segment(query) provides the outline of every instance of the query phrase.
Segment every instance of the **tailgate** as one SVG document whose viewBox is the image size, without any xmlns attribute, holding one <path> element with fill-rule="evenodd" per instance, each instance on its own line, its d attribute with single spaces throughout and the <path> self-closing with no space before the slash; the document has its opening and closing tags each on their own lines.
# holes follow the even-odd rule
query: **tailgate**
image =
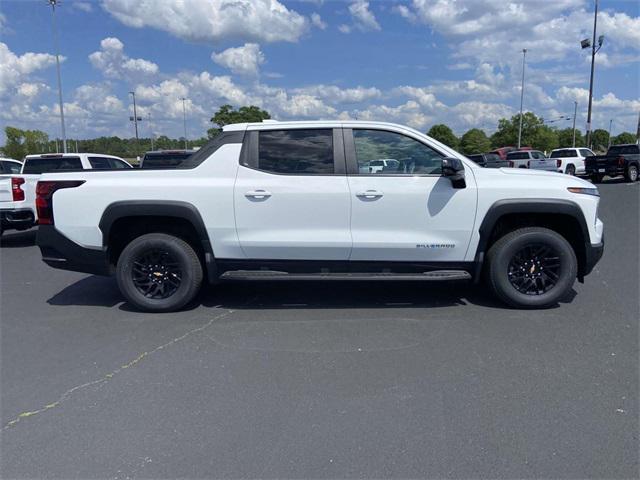
<svg viewBox="0 0 640 480">
<path fill-rule="evenodd" d="M 533 159 L 529 161 L 529 168 L 532 169 L 545 170 L 552 171 L 556 171 L 556 159 Z"/>
<path fill-rule="evenodd" d="M 588 157 L 585 161 L 585 167 L 589 169 L 593 169 L 604 168 L 617 164 L 617 157 L 596 156 L 594 157 Z"/>
</svg>

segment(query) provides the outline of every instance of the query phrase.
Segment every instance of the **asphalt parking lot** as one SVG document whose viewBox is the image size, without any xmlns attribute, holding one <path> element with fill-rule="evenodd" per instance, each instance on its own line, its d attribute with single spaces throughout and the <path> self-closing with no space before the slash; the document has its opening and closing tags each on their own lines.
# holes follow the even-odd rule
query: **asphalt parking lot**
<svg viewBox="0 0 640 480">
<path fill-rule="evenodd" d="M 34 232 L 6 233 L 1 242 L 1 348 L 2 478 L 236 478 L 638 478 L 639 322 L 639 239 L 640 184 L 603 183 L 600 215 L 605 223 L 606 254 L 584 285 L 576 283 L 574 299 L 547 311 L 521 311 L 504 308 L 482 289 L 463 284 L 397 283 L 321 283 L 234 284 L 203 292 L 196 307 L 178 314 L 154 315 L 137 313 L 124 304 L 113 279 L 53 270 L 44 265 L 34 244 Z"/>
</svg>

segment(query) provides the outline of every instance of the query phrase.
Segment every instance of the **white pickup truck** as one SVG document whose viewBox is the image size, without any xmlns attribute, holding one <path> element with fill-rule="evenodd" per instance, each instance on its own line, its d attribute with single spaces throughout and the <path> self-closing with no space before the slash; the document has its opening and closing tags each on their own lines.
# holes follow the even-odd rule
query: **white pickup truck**
<svg viewBox="0 0 640 480">
<path fill-rule="evenodd" d="M 212 283 L 235 280 L 464 280 L 483 281 L 508 305 L 536 309 L 554 305 L 566 296 L 577 277 L 581 282 L 603 254 L 603 224 L 597 217 L 599 194 L 595 186 L 578 178 L 536 170 L 484 169 L 450 148 L 413 129 L 393 124 L 357 121 L 322 121 L 225 125 L 223 132 L 172 171 L 135 169 L 129 172 L 80 172 L 43 175 L 37 186 L 39 229 L 37 239 L 44 261 L 52 267 L 104 275 L 115 275 L 123 296 L 138 309 L 157 312 L 178 310 L 194 299 L 205 277 Z M 385 158 L 388 168 L 373 172 L 360 167 Z"/>
<path fill-rule="evenodd" d="M 553 172 L 557 171 L 555 160 L 553 161 L 546 157 L 543 152 L 535 150 L 518 150 L 514 151 L 508 152 L 506 158 L 509 163 L 509 167 L 514 168 L 525 168 L 537 170 L 551 171 Z"/>
<path fill-rule="evenodd" d="M 586 174 L 585 169 L 585 159 L 596 156 L 590 149 L 582 147 L 583 148 L 564 148 L 552 150 L 550 157 L 552 159 L 556 162 L 556 167 L 558 172 L 570 175 L 578 175 L 582 176 Z"/>
<path fill-rule="evenodd" d="M 33 227 L 37 222 L 35 199 L 35 192 L 36 184 L 42 174 L 57 171 L 100 169 L 104 170 L 121 169 L 132 169 L 131 165 L 120 158 L 108 155 L 87 153 L 68 153 L 66 154 L 53 154 L 27 155 L 21 165 L 19 174 L 9 172 L 5 175 L 0 175 L 0 235 L 6 230 L 14 229 L 23 230 Z"/>
</svg>

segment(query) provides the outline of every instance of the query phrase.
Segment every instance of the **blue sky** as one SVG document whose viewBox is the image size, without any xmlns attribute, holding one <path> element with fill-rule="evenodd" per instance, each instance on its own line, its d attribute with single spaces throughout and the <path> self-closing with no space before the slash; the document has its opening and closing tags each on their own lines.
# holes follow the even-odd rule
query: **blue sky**
<svg viewBox="0 0 640 480">
<path fill-rule="evenodd" d="M 204 136 L 210 117 L 221 104 L 258 104 L 280 119 L 356 118 L 399 122 L 424 130 L 436 123 L 448 123 L 458 135 L 475 126 L 492 133 L 499 118 L 513 115 L 519 107 L 522 48 L 528 48 L 525 108 L 549 120 L 573 113 L 573 101 L 579 101 L 577 126 L 584 130 L 588 94 L 589 54 L 579 48 L 580 39 L 591 36 L 593 0 L 516 1 L 496 0 L 321 1 L 251 0 L 119 0 L 87 1 L 62 0 L 57 12 L 68 137 L 84 138 L 105 135 L 132 136 L 133 129 L 128 120 L 131 107 L 127 91 L 135 90 L 144 121 L 141 134 L 182 135 L 182 97 L 187 97 L 189 138 Z M 1 0 L 0 5 L 0 124 L 42 129 L 55 138 L 59 133 L 50 8 L 43 1 Z M 594 96 L 594 128 L 607 128 L 613 118 L 613 132 L 635 131 L 640 105 L 640 2 L 600 0 L 599 32 L 607 37 L 598 58 Z M 552 125 L 571 126 L 567 120 Z"/>
</svg>

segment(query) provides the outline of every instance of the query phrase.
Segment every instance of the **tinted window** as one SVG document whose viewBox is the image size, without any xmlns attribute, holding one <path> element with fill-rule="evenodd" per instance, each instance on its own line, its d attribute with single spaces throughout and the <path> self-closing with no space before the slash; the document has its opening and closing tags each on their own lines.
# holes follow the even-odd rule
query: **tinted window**
<svg viewBox="0 0 640 480">
<path fill-rule="evenodd" d="M 113 158 L 109 158 L 110 162 L 113 169 L 129 169 L 132 167 L 131 166 L 121 160 Z"/>
<path fill-rule="evenodd" d="M 527 152 L 511 152 L 507 154 L 507 159 L 512 160 L 529 159 L 529 153 Z"/>
<path fill-rule="evenodd" d="M 25 159 L 23 174 L 39 174 L 63 170 L 82 170 L 82 164 L 80 158 L 76 157 L 65 157 L 45 158 L 42 157 L 38 158 L 29 158 Z"/>
<path fill-rule="evenodd" d="M 303 129 L 301 130 L 286 130 L 260 131 L 258 138 L 258 168 L 264 171 L 283 174 L 334 174 L 333 143 L 333 131 L 329 129 Z"/>
<path fill-rule="evenodd" d="M 156 153 L 147 153 L 143 158 L 141 168 L 149 168 L 160 169 L 164 168 L 169 169 L 178 167 L 185 160 L 191 156 L 191 152 L 160 152 Z"/>
<path fill-rule="evenodd" d="M 568 158 L 577 157 L 577 155 L 576 150 L 572 149 L 564 149 L 562 150 L 556 150 L 552 152 L 550 158 Z"/>
<path fill-rule="evenodd" d="M 537 159 L 544 159 L 546 158 L 544 154 L 541 152 L 537 151 L 533 151 L 532 154 L 532 158 Z"/>
<path fill-rule="evenodd" d="M 467 155 L 468 158 L 476 163 L 481 164 L 485 163 L 485 161 L 483 155 Z"/>
<path fill-rule="evenodd" d="M 89 157 L 89 161 L 93 169 L 112 169 L 111 164 L 108 158 L 100 157 Z"/>
<path fill-rule="evenodd" d="M 353 134 L 355 146 L 355 150 L 359 173 L 368 174 L 441 174 L 442 168 L 442 157 L 439 153 L 422 143 L 404 135 L 393 132 L 378 130 L 360 130 L 354 129 Z M 381 165 L 377 162 L 382 162 L 382 167 L 375 165 Z"/>
<path fill-rule="evenodd" d="M 636 154 L 640 153 L 640 146 L 636 145 L 621 145 L 617 146 L 613 146 L 609 148 L 608 155 L 615 155 L 632 154 Z"/>
<path fill-rule="evenodd" d="M 579 151 L 581 156 L 586 157 L 584 158 L 594 156 L 593 152 L 587 149 L 580 149 Z"/>
<path fill-rule="evenodd" d="M 485 155 L 487 162 L 500 162 L 501 160 L 500 156 L 498 154 L 490 153 Z"/>
<path fill-rule="evenodd" d="M 18 163 L 12 162 L 2 161 L 0 167 L 0 171 L 4 173 L 11 174 L 20 173 L 22 166 L 22 165 Z"/>
</svg>

